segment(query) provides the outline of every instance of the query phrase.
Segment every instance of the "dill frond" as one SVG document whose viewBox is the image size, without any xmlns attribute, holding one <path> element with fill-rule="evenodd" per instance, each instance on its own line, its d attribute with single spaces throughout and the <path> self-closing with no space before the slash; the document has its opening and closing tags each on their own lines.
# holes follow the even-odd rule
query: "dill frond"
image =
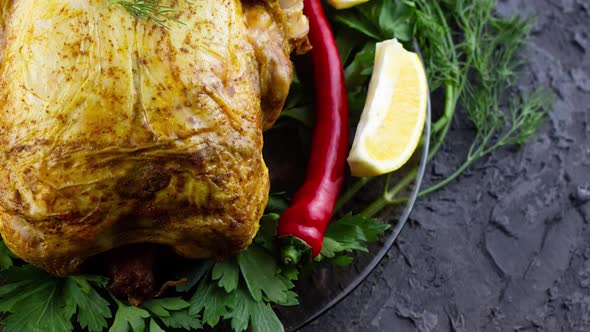
<svg viewBox="0 0 590 332">
<path fill-rule="evenodd" d="M 166 5 L 162 5 L 159 0 L 133 0 L 129 1 L 121 0 L 109 0 L 107 6 L 117 5 L 121 6 L 132 15 L 139 19 L 144 19 L 151 20 L 157 24 L 167 29 L 171 29 L 167 23 L 168 21 L 183 25 L 185 24 L 174 17 L 176 12 L 173 7 Z"/>
</svg>

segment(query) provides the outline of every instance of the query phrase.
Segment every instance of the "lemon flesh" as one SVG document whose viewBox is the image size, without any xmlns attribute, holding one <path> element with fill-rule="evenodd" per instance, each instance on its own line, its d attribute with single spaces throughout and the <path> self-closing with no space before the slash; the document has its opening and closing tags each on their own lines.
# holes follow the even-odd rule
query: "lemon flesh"
<svg viewBox="0 0 590 332">
<path fill-rule="evenodd" d="M 376 47 L 375 67 L 371 78 L 367 100 L 355 136 L 353 146 L 348 158 L 348 162 L 353 176 L 377 176 L 397 170 L 405 164 L 418 146 L 425 122 L 428 93 L 427 81 L 423 65 L 417 54 L 406 50 L 396 39 L 379 42 Z"/>
</svg>

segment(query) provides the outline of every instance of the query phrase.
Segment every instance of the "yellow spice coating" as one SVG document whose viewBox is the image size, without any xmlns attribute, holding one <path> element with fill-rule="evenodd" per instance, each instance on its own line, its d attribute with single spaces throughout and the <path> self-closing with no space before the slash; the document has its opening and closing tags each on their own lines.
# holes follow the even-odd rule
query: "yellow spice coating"
<svg viewBox="0 0 590 332">
<path fill-rule="evenodd" d="M 220 257 L 235 254 L 249 245 L 258 228 L 258 220 L 268 199 L 269 183 L 268 171 L 262 158 L 262 130 L 272 125 L 284 103 L 292 77 L 289 53 L 294 49 L 306 49 L 307 22 L 301 12 L 300 1 L 279 4 L 275 1 L 243 4 L 237 0 L 161 1 L 173 7 L 182 25 L 170 22 L 168 30 L 150 21 L 137 20 L 120 6 L 106 6 L 103 0 L 0 0 L 0 145 L 0 231 L 7 245 L 21 258 L 59 276 L 74 273 L 89 256 L 126 244 L 147 242 L 168 245 L 181 255 L 193 258 Z"/>
</svg>

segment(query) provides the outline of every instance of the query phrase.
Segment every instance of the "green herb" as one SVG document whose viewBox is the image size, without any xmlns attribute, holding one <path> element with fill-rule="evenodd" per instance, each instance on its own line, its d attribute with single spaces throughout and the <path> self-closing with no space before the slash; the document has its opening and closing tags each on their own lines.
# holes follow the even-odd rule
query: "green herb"
<svg viewBox="0 0 590 332">
<path fill-rule="evenodd" d="M 112 296 L 113 301 L 117 304 L 117 309 L 114 321 L 110 327 L 109 332 L 145 331 L 146 326 L 149 326 L 149 331 L 164 331 L 163 326 L 169 328 L 200 329 L 203 327 L 199 317 L 190 314 L 188 308 L 190 307 L 190 303 L 178 297 L 157 299 L 149 300 L 144 303 L 142 308 L 131 306 Z"/>
<path fill-rule="evenodd" d="M 431 147 L 428 160 L 433 160 L 445 141 L 457 109 L 464 110 L 460 114 L 467 117 L 474 124 L 475 134 L 465 160 L 456 170 L 420 193 L 420 197 L 431 193 L 451 183 L 477 161 L 506 146 L 526 144 L 542 125 L 552 102 L 551 94 L 540 88 L 527 93 L 518 91 L 515 86 L 519 67 L 523 62 L 520 52 L 527 43 L 531 21 L 519 17 L 508 19 L 501 18 L 494 14 L 495 0 L 414 0 L 415 37 L 420 46 L 427 71 L 431 91 L 442 90 L 445 96 L 444 108 L 439 118 L 433 123 Z M 382 195 L 361 213 L 366 216 L 373 216 L 389 205 L 405 202 L 406 198 L 398 197 L 412 181 L 418 170 L 414 169 L 405 177 L 394 182 L 391 174 L 386 176 L 387 182 Z M 337 207 L 341 207 L 374 178 L 362 178 L 343 195 Z M 341 15 L 338 21 L 373 40 L 376 35 L 381 36 L 384 32 L 367 31 L 366 25 L 359 27 L 343 20 Z M 369 67 L 361 61 L 352 62 L 350 66 L 357 73 Z M 365 20 L 376 22 L 379 16 L 374 15 Z M 361 5 L 351 11 L 365 12 Z M 351 80 L 359 76 L 346 77 Z M 356 57 L 364 56 L 359 52 Z"/>
<path fill-rule="evenodd" d="M 20 332 L 34 331 L 65 332 L 74 330 L 73 319 L 85 330 L 92 332 L 103 332 L 108 326 L 108 321 L 114 314 L 110 311 L 114 308 L 103 296 L 107 282 L 105 278 L 94 276 L 72 276 L 64 278 L 58 278 L 30 265 L 10 267 L 0 273 L 0 278 L 6 283 L 0 287 L 0 312 L 7 313 L 7 317 L 2 322 L 5 331 Z M 132 307 L 113 297 L 116 308 L 115 318 L 109 331 L 140 331 L 145 329 L 149 320 L 150 331 L 156 330 L 156 326 L 164 326 L 172 328 L 192 328 L 197 329 L 203 327 L 198 317 L 190 316 L 188 312 L 189 303 L 179 298 L 156 299 L 144 303 L 144 308 Z"/>
<path fill-rule="evenodd" d="M 187 278 L 187 283 L 176 287 L 176 290 L 180 292 L 185 292 L 189 290 L 195 286 L 207 273 L 209 273 L 214 264 L 215 263 L 211 261 L 207 261 L 200 264 L 196 264 L 190 267 L 187 271 L 183 271 L 179 273 L 179 278 Z"/>
<path fill-rule="evenodd" d="M 26 331 L 37 330 L 61 332 L 73 331 L 72 319 L 76 320 L 81 327 L 91 332 L 106 330 L 108 318 L 115 317 L 109 332 L 130 331 L 144 331 L 148 326 L 150 331 L 159 331 L 165 328 L 200 329 L 205 324 L 215 328 L 222 321 L 228 321 L 234 331 L 244 331 L 251 327 L 253 331 L 274 332 L 282 330 L 282 325 L 270 305 L 294 306 L 298 304 L 297 295 L 293 290 L 295 286 L 292 281 L 298 278 L 299 270 L 293 267 L 282 267 L 275 255 L 277 214 L 269 213 L 261 219 L 261 228 L 252 245 L 240 255 L 222 262 L 198 262 L 181 276 L 190 280 L 187 284 L 177 287 L 179 296 L 146 301 L 141 307 L 134 307 L 111 295 L 111 304 L 101 294 L 107 294 L 105 278 L 92 276 L 77 276 L 57 278 L 29 265 L 12 267 L 0 272 L 0 278 L 7 283 L 0 287 L 0 312 L 8 313 L 8 317 L 3 321 L 5 331 Z M 326 236 L 321 260 L 338 265 L 349 264 L 352 260 L 353 251 L 367 251 L 366 243 L 376 241 L 389 226 L 374 219 L 348 215 L 329 226 Z"/>
<path fill-rule="evenodd" d="M 526 44 L 532 21 L 519 18 L 505 19 L 493 15 L 496 0 L 470 1 L 450 1 L 440 4 L 435 1 L 420 0 L 416 2 L 420 9 L 417 24 L 421 29 L 432 33 L 420 35 L 427 60 L 440 71 L 437 76 L 446 78 L 443 84 L 447 93 L 444 114 L 433 126 L 434 138 L 431 159 L 438 152 L 447 135 L 458 103 L 475 127 L 476 133 L 465 161 L 452 173 L 422 192 L 421 196 L 436 191 L 453 181 L 478 160 L 505 146 L 526 144 L 543 124 L 546 114 L 550 109 L 553 97 L 544 89 L 540 88 L 528 93 L 517 91 L 515 85 L 518 69 L 523 62 L 519 53 Z M 443 29 L 447 42 L 441 44 L 442 50 L 429 47 L 435 39 L 435 32 Z M 456 43 L 453 38 L 457 33 L 447 27 L 456 25 L 463 35 L 462 39 Z M 437 30 L 427 28 L 433 24 L 438 26 Z"/>
<path fill-rule="evenodd" d="M 288 297 L 287 292 L 291 285 L 286 285 L 281 279 L 276 276 L 280 274 L 280 270 L 272 254 L 267 253 L 263 250 L 253 246 L 247 250 L 242 254 L 238 256 L 239 265 L 246 284 L 252 296 L 255 300 L 260 301 L 263 295 L 271 301 L 277 303 L 286 302 Z M 261 262 L 265 262 L 265 264 L 258 264 Z"/>
<path fill-rule="evenodd" d="M 413 1 L 373 0 L 349 10 L 339 11 L 334 11 L 331 16 L 333 20 L 351 29 L 359 32 L 376 41 L 379 41 L 395 37 L 401 41 L 411 41 L 414 35 L 414 17 L 415 13 Z M 366 39 L 362 41 L 366 42 Z"/>
<path fill-rule="evenodd" d="M 114 302 L 116 303 L 118 308 L 116 313 L 115 320 L 109 331 L 143 331 L 147 325 L 150 327 L 150 331 L 157 330 L 155 331 L 163 330 L 161 326 L 172 328 L 197 329 L 201 329 L 203 326 L 198 316 L 194 316 L 189 314 L 190 303 L 179 297 L 157 299 L 149 300 L 144 303 L 142 308 L 130 306 L 113 297 Z"/>
<path fill-rule="evenodd" d="M 212 280 L 218 280 L 218 286 L 222 288 L 229 293 L 233 291 L 238 287 L 239 275 L 239 268 L 236 262 L 236 258 L 230 258 L 223 262 L 216 263 L 213 268 L 212 273 Z"/>
<path fill-rule="evenodd" d="M 3 241 L 0 241 L 0 270 L 6 269 L 12 267 L 14 264 L 12 254 Z"/>
<path fill-rule="evenodd" d="M 216 326 L 224 317 L 230 313 L 230 308 L 234 306 L 234 298 L 227 293 L 221 288 L 207 278 L 202 280 L 199 284 L 193 296 L 190 301 L 191 305 L 189 313 L 192 315 L 202 314 L 203 322 L 212 327 Z"/>
<path fill-rule="evenodd" d="M 103 331 L 107 326 L 107 319 L 112 317 L 111 310 L 107 301 L 95 290 L 94 285 L 100 288 L 104 288 L 106 284 L 107 280 L 104 278 L 92 276 L 72 276 L 65 280 L 63 299 L 72 299 L 70 310 L 77 314 L 76 318 L 81 327 L 90 331 Z"/>
<path fill-rule="evenodd" d="M 170 316 L 164 317 L 160 317 L 160 321 L 166 326 L 175 329 L 195 330 L 199 330 L 203 328 L 203 326 L 199 318 L 189 314 L 188 310 L 183 310 L 177 311 L 170 312 Z"/>
<path fill-rule="evenodd" d="M 125 332 L 133 330 L 134 332 L 143 331 L 145 330 L 146 322 L 146 318 L 150 318 L 150 313 L 143 309 L 137 307 L 131 306 L 125 304 L 113 297 L 118 306 L 118 309 L 115 316 L 115 320 L 109 330 L 109 332 Z"/>
<path fill-rule="evenodd" d="M 244 331 L 251 325 L 254 330 L 265 331 L 277 331 L 275 322 L 280 322 L 272 310 L 268 310 L 271 304 L 277 304 L 289 306 L 298 304 L 297 297 L 293 291 L 294 285 L 278 264 L 278 260 L 272 252 L 259 244 L 274 241 L 274 234 L 276 227 L 276 218 L 269 218 L 266 223 L 261 223 L 261 229 L 252 245 L 243 253 L 236 258 L 217 263 L 211 267 L 209 272 L 201 276 L 194 294 L 190 300 L 190 314 L 195 315 L 202 314 L 203 322 L 214 328 L 221 320 L 229 320 L 234 331 Z M 275 248 L 274 242 L 270 248 Z"/>
<path fill-rule="evenodd" d="M 80 326 L 92 332 L 101 332 L 107 327 L 107 319 L 111 317 L 111 313 L 108 302 L 97 293 L 94 287 L 103 287 L 106 282 L 102 277 L 70 277 L 61 279 L 50 275 L 29 265 L 14 267 L 0 272 L 0 278 L 6 282 L 0 289 L 0 312 L 9 314 L 3 321 L 4 331 L 51 331 L 60 332 L 73 330 L 71 319 L 77 312 L 76 319 Z"/>
<path fill-rule="evenodd" d="M 165 28 L 168 29 L 167 21 L 171 21 L 183 25 L 185 24 L 174 17 L 176 12 L 172 6 L 164 5 L 160 4 L 160 0 L 133 0 L 129 1 L 119 0 L 109 0 L 106 6 L 117 5 L 121 6 L 132 15 L 139 19 L 148 19 Z"/>
<path fill-rule="evenodd" d="M 381 221 L 359 215 L 352 215 L 350 214 L 335 222 L 331 223 L 326 231 L 325 238 L 321 253 L 321 260 L 327 260 L 339 266 L 351 264 L 353 259 L 349 254 L 355 251 L 368 252 L 367 243 L 376 242 L 385 231 L 390 228 L 390 225 L 382 223 Z"/>
<path fill-rule="evenodd" d="M 368 84 L 372 74 L 375 55 L 375 43 L 384 40 L 394 38 L 406 43 L 410 42 L 414 36 L 415 24 L 415 7 L 412 1 L 373 0 L 349 10 L 332 11 L 331 18 L 334 23 L 335 31 L 335 36 L 345 68 L 345 74 L 349 103 L 351 129 L 355 129 L 364 107 L 368 89 Z"/>
<path fill-rule="evenodd" d="M 177 312 L 180 310 L 188 308 L 190 305 L 190 303 L 179 298 L 163 298 L 161 299 L 155 299 L 147 301 L 143 304 L 145 308 L 155 315 L 159 317 L 171 317 L 171 312 Z"/>
</svg>

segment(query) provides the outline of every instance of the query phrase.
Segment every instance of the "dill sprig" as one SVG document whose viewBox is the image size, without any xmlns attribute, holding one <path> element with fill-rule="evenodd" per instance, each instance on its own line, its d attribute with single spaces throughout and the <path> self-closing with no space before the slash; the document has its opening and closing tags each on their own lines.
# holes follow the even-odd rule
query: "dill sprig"
<svg viewBox="0 0 590 332">
<path fill-rule="evenodd" d="M 531 20 L 520 18 L 501 18 L 494 12 L 496 0 L 398 0 L 409 4 L 414 10 L 414 37 L 420 46 L 432 91 L 438 90 L 444 93 L 444 108 L 439 117 L 433 122 L 428 160 L 434 159 L 447 139 L 454 117 L 462 116 L 472 123 L 475 132 L 465 159 L 452 172 L 422 191 L 420 197 L 442 188 L 456 179 L 478 161 L 503 147 L 527 143 L 543 124 L 551 107 L 553 95 L 543 88 L 536 88 L 528 92 L 519 91 L 516 82 L 523 59 L 521 52 L 526 45 L 532 25 Z M 382 195 L 361 213 L 366 216 L 373 216 L 388 205 L 405 202 L 408 198 L 400 198 L 399 194 L 415 179 L 417 168 L 398 181 L 391 181 L 391 174 L 387 175 L 387 181 Z M 346 19 L 346 27 L 371 38 L 364 30 L 374 28 L 374 24 L 363 25 L 353 19 L 382 11 L 371 11 L 370 3 L 352 10 L 357 13 L 338 13 L 340 22 Z M 375 178 L 360 178 L 339 200 L 338 207 L 341 207 Z M 366 21 L 380 22 L 378 15 Z"/>
<path fill-rule="evenodd" d="M 174 17 L 175 11 L 173 7 L 166 5 L 162 5 L 159 0 L 135 0 L 131 1 L 119 0 L 110 0 L 106 6 L 117 5 L 121 6 L 132 15 L 139 19 L 144 19 L 151 20 L 157 24 L 167 29 L 171 29 L 166 22 L 171 21 L 182 25 L 186 25 Z"/>
<path fill-rule="evenodd" d="M 438 68 L 437 77 L 442 77 L 446 91 L 453 90 L 452 96 L 446 96 L 448 107 L 441 118 L 433 125 L 434 142 L 431 158 L 435 155 L 446 138 L 452 117 L 459 105 L 475 128 L 476 133 L 464 162 L 452 173 L 421 193 L 423 195 L 433 192 L 445 186 L 457 178 L 475 162 L 502 147 L 527 143 L 544 123 L 545 116 L 551 107 L 553 96 L 542 88 L 538 88 L 528 93 L 517 91 L 516 84 L 519 68 L 524 63 L 520 53 L 526 45 L 532 24 L 531 20 L 518 17 L 509 19 L 498 17 L 494 12 L 495 0 L 473 0 L 469 1 L 455 0 L 438 1 L 434 0 L 416 0 L 419 13 L 417 25 L 431 68 Z M 431 48 L 440 37 L 436 29 L 423 28 L 434 24 L 441 27 L 447 41 Z"/>
</svg>

